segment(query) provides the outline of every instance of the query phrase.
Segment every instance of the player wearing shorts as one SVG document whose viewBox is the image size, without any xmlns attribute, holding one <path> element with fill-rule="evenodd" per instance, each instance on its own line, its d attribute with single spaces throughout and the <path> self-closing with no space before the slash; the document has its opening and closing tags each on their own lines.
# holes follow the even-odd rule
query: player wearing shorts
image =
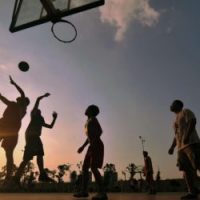
<svg viewBox="0 0 200 200">
<path fill-rule="evenodd" d="M 153 171 L 152 161 L 147 151 L 143 151 L 144 161 L 144 174 L 146 178 L 146 181 L 148 185 L 149 189 L 149 194 L 154 194 L 156 193 L 154 184 Z"/>
<path fill-rule="evenodd" d="M 5 183 L 7 183 L 10 179 L 12 175 L 14 162 L 13 155 L 14 150 L 17 144 L 18 138 L 18 133 L 20 129 L 21 125 L 21 122 L 26 113 L 27 107 L 30 103 L 28 98 L 26 97 L 24 92 L 15 82 L 10 75 L 10 83 L 15 86 L 19 93 L 20 93 L 20 97 L 17 98 L 16 101 L 11 101 L 7 99 L 7 98 L 0 94 L 0 100 L 7 106 L 0 121 L 0 141 L 2 141 L 1 145 L 2 147 L 5 151 L 7 163 L 6 164 L 6 168 L 7 172 L 6 176 L 4 184 Z"/>
<path fill-rule="evenodd" d="M 73 195 L 76 197 L 80 198 L 84 197 L 88 197 L 88 191 L 87 191 L 89 176 L 89 171 L 90 167 L 95 178 L 95 180 L 99 188 L 99 192 L 97 193 L 98 194 L 91 199 L 96 200 L 105 200 L 108 198 L 107 197 L 103 183 L 102 177 L 99 171 L 99 168 L 102 168 L 104 156 L 104 147 L 103 143 L 101 139 L 102 129 L 96 117 L 99 113 L 99 108 L 95 105 L 91 105 L 86 109 L 85 114 L 88 118 L 86 123 L 85 126 L 85 131 L 87 138 L 84 144 L 78 149 L 78 154 L 79 152 L 80 154 L 89 143 L 89 146 L 83 163 L 82 172 L 83 173 L 82 180 L 82 186 L 81 191 Z"/>
<path fill-rule="evenodd" d="M 176 117 L 174 124 L 174 130 L 175 136 L 172 144 L 169 150 L 168 154 L 173 154 L 174 150 L 174 149 L 177 145 L 178 154 L 177 165 L 178 166 L 180 171 L 183 171 L 183 176 L 187 186 L 188 192 L 188 194 L 180 198 L 183 199 L 192 199 L 197 198 L 198 194 L 198 190 L 196 186 L 197 176 L 197 170 L 200 170 L 200 140 L 196 130 L 196 118 L 194 114 L 191 110 L 183 108 L 183 102 L 179 100 L 175 100 L 170 107 L 171 111 L 175 113 Z"/>
<path fill-rule="evenodd" d="M 53 112 L 52 117 L 53 115 L 53 119 L 51 123 L 52 124 L 46 124 L 46 123 L 43 117 L 39 108 L 38 109 L 39 105 L 41 99 L 50 95 L 51 94 L 47 93 L 37 98 L 35 105 L 31 113 L 31 120 L 28 126 L 25 134 L 26 140 L 26 144 L 24 153 L 23 160 L 20 165 L 14 179 L 17 183 L 20 183 L 20 179 L 23 173 L 25 167 L 29 161 L 33 159 L 34 156 L 37 156 L 37 164 L 40 172 L 39 181 L 48 182 L 52 182 L 53 180 L 47 176 L 46 172 L 44 170 L 44 163 L 43 158 L 44 154 L 43 145 L 40 137 L 42 132 L 42 127 L 49 128 L 53 128 L 54 125 L 57 117 L 57 113 Z"/>
</svg>

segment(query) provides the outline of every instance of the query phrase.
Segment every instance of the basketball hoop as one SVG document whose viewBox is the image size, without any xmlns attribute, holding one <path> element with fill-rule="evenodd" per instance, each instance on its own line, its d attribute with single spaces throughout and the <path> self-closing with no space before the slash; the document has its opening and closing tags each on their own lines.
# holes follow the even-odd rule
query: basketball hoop
<svg viewBox="0 0 200 200">
<path fill-rule="evenodd" d="M 61 19 L 59 20 L 58 20 L 54 22 L 51 23 L 53 23 L 51 29 L 53 36 L 59 41 L 63 43 L 70 43 L 74 41 L 77 37 L 77 30 L 74 24 L 66 20 Z M 55 25 L 59 23 L 65 23 L 66 25 L 70 25 L 74 30 L 74 37 L 72 39 L 68 40 L 64 40 L 58 37 L 55 32 Z"/>
<path fill-rule="evenodd" d="M 42 24 L 49 22 L 52 22 L 53 24 L 51 28 L 54 37 L 59 41 L 64 43 L 68 43 L 72 42 L 76 39 L 77 35 L 77 30 L 74 24 L 68 21 L 63 19 L 65 17 L 85 11 L 105 4 L 105 0 L 31 0 L 15 0 L 12 18 L 9 30 L 13 33 L 19 31 Z M 69 37 L 70 41 L 60 35 L 61 31 L 55 31 L 59 29 L 55 28 L 55 25 L 60 23 L 66 25 L 70 25 L 66 27 L 69 27 L 70 31 Z M 62 35 L 65 36 L 65 35 L 62 31 Z"/>
<path fill-rule="evenodd" d="M 76 39 L 77 35 L 77 30 L 75 26 L 75 25 L 70 22 L 66 20 L 63 20 L 60 15 L 59 17 L 60 11 L 60 10 L 55 8 L 54 5 L 51 0 L 40 0 L 44 7 L 47 13 L 51 20 L 52 24 L 51 31 L 54 37 L 55 38 L 59 41 L 63 43 L 70 43 L 74 41 Z M 55 32 L 55 25 L 59 23 L 65 23 L 66 25 L 70 25 L 74 30 L 74 37 L 72 39 L 68 40 L 64 40 L 58 37 Z"/>
</svg>

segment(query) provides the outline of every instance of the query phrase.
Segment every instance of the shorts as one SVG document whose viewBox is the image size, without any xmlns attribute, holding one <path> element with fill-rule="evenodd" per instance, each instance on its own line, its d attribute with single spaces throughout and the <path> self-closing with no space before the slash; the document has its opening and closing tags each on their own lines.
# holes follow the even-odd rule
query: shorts
<svg viewBox="0 0 200 200">
<path fill-rule="evenodd" d="M 150 172 L 149 173 L 148 172 L 146 176 L 146 180 L 149 184 L 150 183 L 153 181 L 153 174 L 154 173 Z"/>
<path fill-rule="evenodd" d="M 100 140 L 97 141 L 91 145 L 91 143 L 87 151 L 83 164 L 83 169 L 94 168 L 102 168 L 104 156 L 104 146 L 102 141 Z"/>
<path fill-rule="evenodd" d="M 3 140 L 1 145 L 2 147 L 2 149 L 3 147 L 5 151 L 13 151 L 15 148 L 17 144 L 18 140 L 18 135 L 14 136 L 2 137 L 0 137 L 0 141 Z"/>
<path fill-rule="evenodd" d="M 8 120 L 4 118 L 1 118 L 0 121 L 0 137 L 7 137 L 14 136 L 18 135 L 19 129 L 20 131 L 21 123 L 20 121 L 14 121 Z"/>
<path fill-rule="evenodd" d="M 32 160 L 34 156 L 44 156 L 44 154 L 43 145 L 41 140 L 40 137 L 36 136 L 38 137 L 32 137 L 28 139 L 27 140 L 24 153 L 23 160 Z"/>
<path fill-rule="evenodd" d="M 197 170 L 197 169 L 200 170 L 200 144 L 194 144 L 192 145 L 191 145 L 178 152 L 178 157 L 177 166 L 178 166 L 180 171 Z"/>
</svg>

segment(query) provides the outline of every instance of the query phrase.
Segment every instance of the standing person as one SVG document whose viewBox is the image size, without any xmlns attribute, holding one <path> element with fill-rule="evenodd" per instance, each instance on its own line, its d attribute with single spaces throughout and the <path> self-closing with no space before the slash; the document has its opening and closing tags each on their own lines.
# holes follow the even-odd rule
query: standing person
<svg viewBox="0 0 200 200">
<path fill-rule="evenodd" d="M 146 178 L 146 182 L 148 183 L 149 190 L 149 194 L 156 194 L 154 183 L 153 174 L 153 170 L 152 161 L 147 151 L 143 151 L 144 161 L 144 174 Z"/>
<path fill-rule="evenodd" d="M 53 128 L 54 125 L 57 117 L 57 113 L 55 112 L 52 113 L 53 119 L 51 123 L 52 124 L 46 124 L 44 119 L 39 108 L 38 109 L 39 105 L 41 99 L 50 95 L 51 94 L 47 93 L 37 98 L 36 102 L 32 111 L 31 112 L 31 120 L 27 128 L 25 135 L 26 140 L 26 144 L 23 159 L 16 173 L 14 180 L 18 183 L 20 183 L 20 179 L 23 173 L 25 167 L 29 161 L 33 159 L 34 156 L 37 156 L 37 164 L 40 172 L 39 181 L 50 182 L 54 181 L 52 179 L 48 177 L 44 169 L 44 163 L 43 158 L 44 154 L 43 145 L 41 140 L 40 137 L 42 133 L 42 127 L 49 128 Z"/>
<path fill-rule="evenodd" d="M 6 168 L 7 172 L 4 184 L 8 183 L 12 175 L 13 171 L 14 160 L 13 159 L 13 153 L 18 141 L 18 133 L 20 129 L 21 125 L 21 122 L 26 113 L 27 107 L 30 103 L 28 98 L 26 97 L 24 92 L 16 83 L 12 78 L 13 77 L 9 76 L 11 85 L 14 85 L 20 94 L 20 97 L 17 98 L 16 101 L 11 101 L 7 99 L 7 98 L 0 94 L 0 100 L 7 106 L 0 121 L 0 141 L 2 141 L 1 147 L 5 150 L 6 158 L 7 162 L 6 163 Z"/>
<path fill-rule="evenodd" d="M 181 197 L 181 199 L 192 199 L 197 198 L 198 194 L 198 191 L 196 187 L 197 176 L 197 172 L 200 168 L 200 140 L 197 133 L 196 128 L 196 118 L 194 114 L 191 110 L 182 108 L 184 107 L 183 102 L 179 100 L 174 100 L 170 108 L 171 111 L 175 113 L 176 116 L 174 124 L 174 130 L 175 136 L 172 144 L 168 152 L 171 156 L 172 155 L 176 146 L 177 146 L 178 153 L 177 166 L 178 166 L 180 171 L 183 171 L 183 176 L 187 186 L 188 194 L 185 194 L 187 195 Z"/>
<path fill-rule="evenodd" d="M 100 137 L 102 133 L 102 129 L 96 117 L 99 113 L 99 108 L 95 105 L 91 105 L 86 109 L 85 114 L 88 118 L 86 123 L 85 126 L 85 131 L 87 138 L 84 144 L 78 149 L 78 154 L 79 152 L 80 154 L 89 143 L 89 147 L 86 154 L 83 165 L 82 170 L 83 174 L 82 179 L 82 186 L 81 191 L 75 194 L 74 193 L 74 197 L 82 198 L 83 197 L 88 197 L 88 191 L 87 191 L 89 175 L 89 171 L 90 167 L 95 178 L 95 180 L 99 188 L 99 193 L 91 199 L 96 200 L 105 200 L 107 199 L 107 195 L 104 187 L 102 177 L 99 171 L 99 168 L 101 168 L 103 164 L 104 154 L 104 146 L 102 141 Z"/>
</svg>

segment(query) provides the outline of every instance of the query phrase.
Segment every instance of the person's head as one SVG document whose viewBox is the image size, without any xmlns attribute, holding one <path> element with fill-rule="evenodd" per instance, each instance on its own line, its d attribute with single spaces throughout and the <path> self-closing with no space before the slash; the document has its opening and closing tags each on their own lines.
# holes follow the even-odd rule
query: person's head
<svg viewBox="0 0 200 200">
<path fill-rule="evenodd" d="M 143 156 L 146 157 L 148 156 L 148 152 L 147 151 L 143 151 Z"/>
<path fill-rule="evenodd" d="M 24 97 L 18 97 L 16 100 L 18 104 L 28 106 L 30 103 L 30 101 L 28 97 L 22 98 Z"/>
<path fill-rule="evenodd" d="M 175 113 L 179 113 L 183 108 L 184 105 L 182 101 L 180 100 L 174 100 L 171 105 L 170 108 L 171 111 Z"/>
<path fill-rule="evenodd" d="M 94 105 L 91 105 L 86 109 L 85 114 L 86 116 L 91 117 L 96 117 L 99 113 L 100 112 L 98 106 Z"/>
</svg>

